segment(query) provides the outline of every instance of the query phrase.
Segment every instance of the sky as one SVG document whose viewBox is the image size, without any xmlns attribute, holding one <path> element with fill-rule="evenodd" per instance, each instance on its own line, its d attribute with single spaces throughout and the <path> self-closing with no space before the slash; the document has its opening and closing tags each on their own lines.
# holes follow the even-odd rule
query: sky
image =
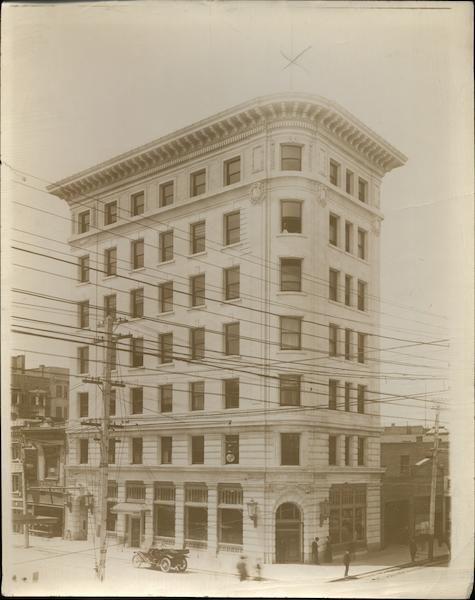
<svg viewBox="0 0 475 600">
<path fill-rule="evenodd" d="M 417 3 L 222 2 L 149 2 L 4 5 L 2 24 L 2 172 L 4 237 L 2 284 L 6 286 L 71 298 L 71 287 L 64 275 L 74 276 L 66 265 L 40 259 L 11 248 L 12 244 L 40 252 L 51 250 L 68 253 L 69 215 L 66 203 L 42 191 L 48 184 L 256 96 L 293 90 L 325 96 L 343 106 L 407 156 L 407 164 L 384 177 L 381 206 L 385 216 L 381 236 L 382 333 L 418 340 L 450 340 L 450 349 L 427 345 L 403 350 L 408 356 L 391 355 L 391 360 L 404 362 L 399 371 L 423 373 L 426 380 L 404 382 L 387 379 L 382 390 L 402 394 L 430 393 L 429 405 L 417 401 L 409 412 L 398 405 L 383 409 L 386 424 L 396 413 L 399 425 L 414 418 L 433 422 L 433 399 L 439 398 L 446 407 L 462 396 L 470 406 L 471 379 L 473 256 L 472 211 L 473 193 L 471 4 L 462 2 Z M 3 348 L 14 354 L 27 353 L 27 366 L 46 364 L 68 367 L 69 346 L 58 341 L 52 349 L 44 340 L 16 334 L 3 336 Z M 46 313 L 24 303 L 45 303 L 13 292 L 3 306 L 4 315 L 43 318 Z M 284 55 L 292 57 L 305 50 L 295 66 L 287 69 Z M 464 420 L 462 412 L 443 416 Z"/>
</svg>

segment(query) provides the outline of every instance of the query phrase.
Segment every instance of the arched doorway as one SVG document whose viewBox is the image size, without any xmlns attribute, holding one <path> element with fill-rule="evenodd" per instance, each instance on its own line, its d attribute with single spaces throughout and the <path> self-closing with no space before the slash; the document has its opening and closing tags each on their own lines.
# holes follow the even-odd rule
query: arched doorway
<svg viewBox="0 0 475 600">
<path fill-rule="evenodd" d="M 303 560 L 303 521 L 301 516 L 301 512 L 297 505 L 293 503 L 283 503 L 278 508 L 276 512 L 275 530 L 276 532 L 276 563 L 301 563 Z"/>
</svg>

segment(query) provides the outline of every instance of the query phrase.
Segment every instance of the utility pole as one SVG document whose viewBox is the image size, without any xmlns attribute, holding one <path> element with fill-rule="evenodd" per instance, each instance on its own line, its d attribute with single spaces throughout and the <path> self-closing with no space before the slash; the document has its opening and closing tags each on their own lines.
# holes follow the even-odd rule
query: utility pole
<svg viewBox="0 0 475 600">
<path fill-rule="evenodd" d="M 22 434 L 21 454 L 22 470 L 22 494 L 24 522 L 23 526 L 24 534 L 24 548 L 29 548 L 29 528 L 28 515 L 27 504 L 26 465 L 25 438 L 24 434 Z"/>
<path fill-rule="evenodd" d="M 435 521 L 435 509 L 436 503 L 437 481 L 438 459 L 439 433 L 439 408 L 437 405 L 434 430 L 434 441 L 432 451 L 432 467 L 431 486 L 430 501 L 429 524 L 429 533 L 430 537 L 429 541 L 428 558 L 433 559 L 434 545 Z"/>
</svg>

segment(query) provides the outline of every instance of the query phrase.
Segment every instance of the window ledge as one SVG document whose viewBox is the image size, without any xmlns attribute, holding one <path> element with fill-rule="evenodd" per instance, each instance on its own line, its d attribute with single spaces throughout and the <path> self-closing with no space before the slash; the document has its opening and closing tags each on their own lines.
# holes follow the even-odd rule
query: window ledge
<svg viewBox="0 0 475 600">
<path fill-rule="evenodd" d="M 134 371 L 146 370 L 144 365 L 141 366 L 128 366 L 129 370 Z"/>
<path fill-rule="evenodd" d="M 118 277 L 117 273 L 113 273 L 115 274 L 106 275 L 104 276 L 104 280 L 112 279 L 113 278 Z"/>
<path fill-rule="evenodd" d="M 190 254 L 187 255 L 187 258 L 192 258 L 206 256 L 207 254 L 207 250 L 199 252 L 196 253 Z"/>
<path fill-rule="evenodd" d="M 130 316 L 129 318 L 129 322 L 135 322 L 140 320 L 144 318 L 144 316 L 135 316 L 137 317 Z"/>
<path fill-rule="evenodd" d="M 363 259 L 355 254 L 351 252 L 345 250 L 336 245 L 332 244 L 328 241 L 328 246 L 333 249 L 354 259 L 362 263 L 363 264 L 368 265 L 370 264 L 368 259 L 367 258 Z"/>
<path fill-rule="evenodd" d="M 275 237 L 280 238 L 284 238 L 293 237 L 297 238 L 308 239 L 308 236 L 304 234 L 300 233 L 282 232 L 278 234 L 277 233 Z"/>
<path fill-rule="evenodd" d="M 172 258 L 172 259 L 165 261 L 158 262 L 157 265 L 159 267 L 165 265 L 173 264 L 175 262 L 175 258 Z"/>
<path fill-rule="evenodd" d="M 146 267 L 144 266 L 140 267 L 137 267 L 139 268 L 129 270 L 128 273 L 131 274 L 144 271 L 146 270 Z"/>
<path fill-rule="evenodd" d="M 293 295 L 297 294 L 303 296 L 307 296 L 307 293 L 302 291 L 278 291 L 274 293 L 277 296 L 282 296 Z"/>
<path fill-rule="evenodd" d="M 81 281 L 76 284 L 78 285 L 76 286 L 81 287 L 91 284 L 91 281 L 89 280 L 87 281 Z"/>
<path fill-rule="evenodd" d="M 238 303 L 242 303 L 242 298 L 240 297 L 236 298 L 235 298 L 224 300 L 221 301 L 221 304 L 229 304 Z"/>
<path fill-rule="evenodd" d="M 243 241 L 241 239 L 239 242 L 235 242 L 230 244 L 224 244 L 222 249 L 221 250 L 223 251 L 227 249 L 234 248 L 238 247 L 243 245 Z"/>
<path fill-rule="evenodd" d="M 160 312 L 158 313 L 158 317 L 165 316 L 171 316 L 175 314 L 175 311 L 173 310 L 169 311 Z"/>
<path fill-rule="evenodd" d="M 204 310 L 202 309 L 207 309 L 207 305 L 205 304 L 201 305 L 192 306 L 187 308 L 188 311 L 193 310 L 199 309 Z"/>
</svg>

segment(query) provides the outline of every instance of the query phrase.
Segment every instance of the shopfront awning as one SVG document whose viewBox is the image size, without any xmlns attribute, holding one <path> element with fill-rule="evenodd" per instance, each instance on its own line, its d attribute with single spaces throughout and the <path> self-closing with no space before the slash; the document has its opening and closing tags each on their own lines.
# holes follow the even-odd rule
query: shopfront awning
<svg viewBox="0 0 475 600">
<path fill-rule="evenodd" d="M 114 513 L 133 514 L 140 515 L 140 513 L 146 511 L 151 510 L 143 504 L 140 503 L 122 502 L 117 504 L 111 508 L 111 512 Z"/>
</svg>

